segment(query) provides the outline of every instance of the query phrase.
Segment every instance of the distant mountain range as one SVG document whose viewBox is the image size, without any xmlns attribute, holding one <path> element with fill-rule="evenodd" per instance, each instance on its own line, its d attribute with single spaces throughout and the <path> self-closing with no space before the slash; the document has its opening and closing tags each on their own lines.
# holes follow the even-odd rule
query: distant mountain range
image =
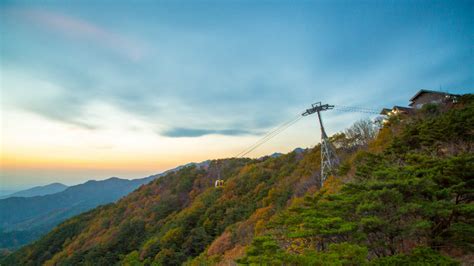
<svg viewBox="0 0 474 266">
<path fill-rule="evenodd" d="M 0 248 L 13 248 L 25 244 L 51 229 L 62 221 L 70 217 L 100 205 L 112 202 L 131 192 L 141 185 L 147 183 L 156 177 L 151 175 L 151 177 L 133 180 L 120 179 L 115 177 L 100 181 L 91 181 L 78 185 L 72 186 L 60 192 L 48 195 L 29 197 L 10 197 L 0 200 L 0 231 Z M 39 190 L 32 189 L 34 192 Z"/>
<path fill-rule="evenodd" d="M 104 180 L 98 181 L 92 180 L 78 185 L 67 187 L 63 190 L 59 192 L 46 195 L 31 196 L 29 197 L 24 195 L 32 195 L 35 193 L 45 193 L 48 189 L 53 188 L 59 189 L 65 185 L 57 183 L 41 187 L 36 187 L 15 193 L 11 197 L 0 199 L 0 249 L 14 249 L 26 244 L 38 238 L 66 219 L 104 204 L 112 203 L 143 185 L 159 177 L 191 165 L 195 165 L 199 168 L 207 168 L 210 161 L 206 161 L 199 163 L 189 163 L 161 173 L 144 178 L 131 180 L 114 177 Z"/>
<path fill-rule="evenodd" d="M 5 196 L 3 195 L 8 195 L 16 192 L 18 190 L 6 189 L 0 189 L 0 197 Z"/>
<path fill-rule="evenodd" d="M 9 194 L 0 196 L 0 200 L 1 199 L 12 197 L 27 197 L 42 196 L 57 193 L 63 191 L 69 187 L 65 185 L 60 183 L 53 183 L 48 185 L 42 186 L 37 186 L 29 189 L 23 190 Z"/>
</svg>

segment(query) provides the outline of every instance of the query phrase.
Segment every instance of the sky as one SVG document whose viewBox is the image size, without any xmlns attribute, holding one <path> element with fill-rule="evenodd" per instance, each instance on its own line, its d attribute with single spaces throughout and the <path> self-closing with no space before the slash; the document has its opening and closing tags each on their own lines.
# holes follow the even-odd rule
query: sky
<svg viewBox="0 0 474 266">
<path fill-rule="evenodd" d="M 201 1 L 0 1 L 0 79 L 1 127 L 0 188 L 5 189 L 20 188 L 57 182 L 72 185 L 91 179 L 104 179 L 109 177 L 140 178 L 190 162 L 198 162 L 210 159 L 233 157 L 258 140 L 268 131 L 300 114 L 314 102 L 378 109 L 395 105 L 407 105 L 409 99 L 420 89 L 440 90 L 455 93 L 472 93 L 474 89 L 474 1 Z M 247 156 L 256 157 L 275 152 L 288 152 L 297 147 L 311 147 L 319 142 L 320 135 L 316 117 L 308 116 Z M 328 111 L 322 115 L 328 134 L 333 134 L 368 116 L 362 113 L 347 113 Z"/>
</svg>

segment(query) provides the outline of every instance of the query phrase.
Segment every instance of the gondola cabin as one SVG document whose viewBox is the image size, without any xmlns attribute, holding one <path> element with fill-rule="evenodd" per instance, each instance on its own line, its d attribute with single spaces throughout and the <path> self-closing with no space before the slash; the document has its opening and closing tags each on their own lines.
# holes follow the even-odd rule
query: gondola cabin
<svg viewBox="0 0 474 266">
<path fill-rule="evenodd" d="M 218 188 L 224 187 L 224 180 L 218 179 L 215 181 L 215 187 Z"/>
</svg>

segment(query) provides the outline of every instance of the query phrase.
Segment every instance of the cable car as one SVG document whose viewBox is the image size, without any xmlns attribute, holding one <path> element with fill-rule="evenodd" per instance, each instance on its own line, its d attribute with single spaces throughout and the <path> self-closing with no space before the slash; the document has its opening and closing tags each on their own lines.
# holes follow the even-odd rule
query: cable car
<svg viewBox="0 0 474 266">
<path fill-rule="evenodd" d="M 220 188 L 224 187 L 224 181 L 225 180 L 221 179 L 221 163 L 222 162 L 218 161 L 216 167 L 217 165 L 217 178 L 215 182 L 215 188 Z"/>
<path fill-rule="evenodd" d="M 220 188 L 224 187 L 224 180 L 218 179 L 215 181 L 215 186 L 216 188 Z"/>
</svg>

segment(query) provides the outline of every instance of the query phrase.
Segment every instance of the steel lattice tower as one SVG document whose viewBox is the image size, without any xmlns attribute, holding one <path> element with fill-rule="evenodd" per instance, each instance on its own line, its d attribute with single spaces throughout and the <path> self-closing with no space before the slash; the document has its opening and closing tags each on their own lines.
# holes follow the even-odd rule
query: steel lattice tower
<svg viewBox="0 0 474 266">
<path fill-rule="evenodd" d="M 334 168 L 339 164 L 339 160 L 335 152 L 334 148 L 331 144 L 327 135 L 325 131 L 320 112 L 332 109 L 334 108 L 334 105 L 324 104 L 324 105 L 320 102 L 312 104 L 311 108 L 306 110 L 301 116 L 306 116 L 315 113 L 317 113 L 320 126 L 321 130 L 321 179 L 320 181 L 322 186 L 324 182 L 331 173 Z"/>
</svg>

